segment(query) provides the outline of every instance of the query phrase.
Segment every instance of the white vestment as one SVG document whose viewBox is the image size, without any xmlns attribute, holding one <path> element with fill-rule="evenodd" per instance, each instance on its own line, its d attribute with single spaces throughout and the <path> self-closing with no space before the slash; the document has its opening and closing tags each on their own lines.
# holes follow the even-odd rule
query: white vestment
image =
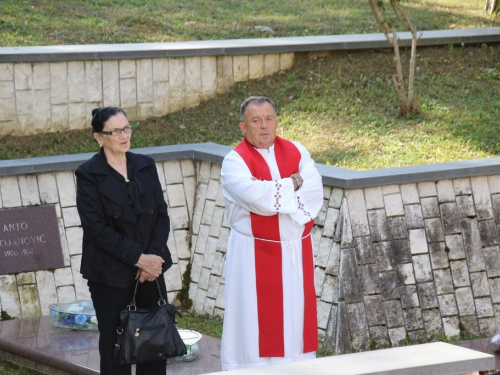
<svg viewBox="0 0 500 375">
<path fill-rule="evenodd" d="M 223 327 L 221 354 L 222 370 L 228 370 L 315 358 L 315 352 L 303 353 L 304 299 L 304 289 L 302 275 L 302 245 L 301 238 L 304 231 L 305 224 L 316 217 L 323 204 L 323 190 L 322 179 L 308 151 L 299 143 L 293 142 L 301 154 L 299 169 L 303 182 L 302 188 L 294 192 L 293 180 L 287 176 L 280 176 L 274 152 L 274 145 L 267 149 L 257 149 L 269 166 L 273 181 L 262 181 L 253 179 L 250 170 L 241 156 L 233 150 L 224 159 L 221 172 L 222 189 L 226 207 L 226 216 L 231 229 L 227 247 L 225 270 L 225 309 Z M 279 225 L 281 239 L 283 290 L 284 331 L 285 357 L 259 357 L 259 332 L 257 306 L 254 242 L 252 232 L 250 212 L 265 216 L 276 215 L 276 194 L 279 198 Z"/>
</svg>

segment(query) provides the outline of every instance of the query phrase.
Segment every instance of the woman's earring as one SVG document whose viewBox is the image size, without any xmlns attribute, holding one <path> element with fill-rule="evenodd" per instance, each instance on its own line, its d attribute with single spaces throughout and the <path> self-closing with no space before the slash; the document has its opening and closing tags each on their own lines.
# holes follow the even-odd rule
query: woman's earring
<svg viewBox="0 0 500 375">
<path fill-rule="evenodd" d="M 104 147 L 103 146 L 103 144 L 99 143 L 100 148 Z"/>
</svg>

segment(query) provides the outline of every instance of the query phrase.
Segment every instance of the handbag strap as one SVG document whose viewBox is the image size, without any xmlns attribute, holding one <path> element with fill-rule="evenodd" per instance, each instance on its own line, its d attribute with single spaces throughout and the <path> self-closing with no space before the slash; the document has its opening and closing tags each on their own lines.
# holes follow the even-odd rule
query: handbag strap
<svg viewBox="0 0 500 375">
<path fill-rule="evenodd" d="M 168 304 L 168 293 L 166 298 L 163 297 L 158 281 L 157 277 L 155 280 L 156 286 L 157 292 L 158 290 L 159 299 L 158 304 L 161 305 Z M 136 296 L 137 290 L 139 283 L 139 279 L 137 279 L 135 286 L 133 295 L 132 300 L 128 307 L 130 311 L 132 307 L 134 311 L 135 309 L 136 311 Z"/>
</svg>

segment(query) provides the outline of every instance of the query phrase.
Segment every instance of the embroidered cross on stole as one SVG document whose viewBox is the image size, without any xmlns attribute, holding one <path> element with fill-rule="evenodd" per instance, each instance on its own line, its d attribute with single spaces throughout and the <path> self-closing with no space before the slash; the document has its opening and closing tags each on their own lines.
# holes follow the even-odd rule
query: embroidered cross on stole
<svg viewBox="0 0 500 375">
<path fill-rule="evenodd" d="M 280 242 L 263 241 L 258 239 L 266 239 L 274 241 L 280 241 L 279 215 L 265 216 L 251 213 L 252 232 L 254 237 L 256 277 L 257 302 L 259 333 L 259 353 L 261 357 L 285 357 L 284 338 L 284 325 L 282 267 L 282 246 Z M 302 250 L 304 301 L 304 329 L 303 333 L 304 343 L 304 353 L 318 350 L 316 295 L 314 285 L 314 272 L 312 243 L 310 233 L 314 224 L 312 220 L 306 224 L 302 237 Z M 275 155 L 280 175 L 284 178 L 298 171 L 301 155 L 298 149 L 292 142 L 276 137 L 274 144 Z M 266 162 L 259 152 L 245 139 L 234 149 L 243 159 L 249 168 L 253 177 L 261 180 L 272 181 L 271 173 Z M 275 204 L 277 214 L 279 211 L 279 191 L 278 191 Z"/>
</svg>

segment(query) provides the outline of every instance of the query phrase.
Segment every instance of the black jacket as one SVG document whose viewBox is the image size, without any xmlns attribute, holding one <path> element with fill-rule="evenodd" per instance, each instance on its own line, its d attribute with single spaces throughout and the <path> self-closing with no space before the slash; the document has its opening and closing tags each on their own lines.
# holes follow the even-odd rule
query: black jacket
<svg viewBox="0 0 500 375">
<path fill-rule="evenodd" d="M 80 166 L 75 172 L 77 183 L 77 208 L 80 216 L 83 233 L 82 258 L 80 271 L 85 279 L 115 287 L 127 287 L 136 275 L 137 267 L 134 266 L 142 253 L 158 255 L 165 260 L 162 271 L 165 272 L 172 264 L 171 256 L 166 244 L 170 229 L 170 224 L 166 205 L 154 161 L 150 157 L 129 152 L 126 154 L 128 171 L 130 182 L 126 182 L 122 176 L 108 165 L 103 150 Z"/>
</svg>

